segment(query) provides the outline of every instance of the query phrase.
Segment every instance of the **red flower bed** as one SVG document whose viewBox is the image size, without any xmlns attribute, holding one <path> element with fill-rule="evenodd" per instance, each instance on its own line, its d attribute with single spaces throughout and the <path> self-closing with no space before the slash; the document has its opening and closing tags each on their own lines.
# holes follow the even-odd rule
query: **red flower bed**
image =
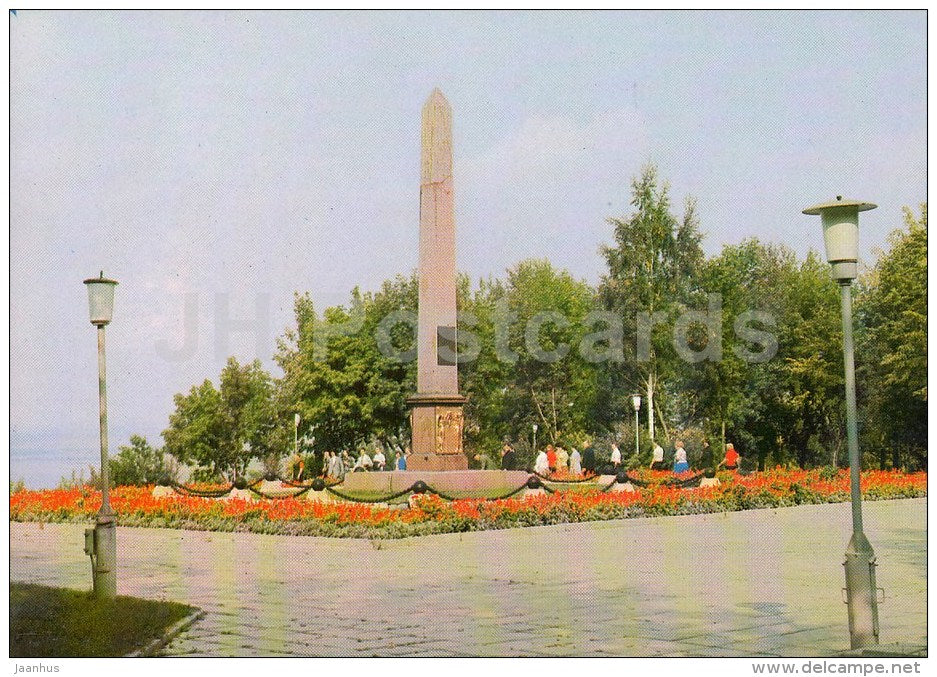
<svg viewBox="0 0 937 677">
<path fill-rule="evenodd" d="M 385 537 L 646 516 L 702 513 L 849 500 L 849 473 L 779 469 L 743 476 L 721 472 L 718 487 L 688 488 L 667 485 L 675 476 L 667 471 L 638 471 L 631 476 L 649 485 L 634 492 L 605 492 L 580 486 L 577 491 L 558 489 L 556 493 L 491 501 L 468 499 L 449 502 L 432 495 L 423 495 L 410 507 L 344 502 L 321 502 L 304 497 L 270 500 L 216 499 L 177 495 L 154 498 L 151 487 L 116 487 L 111 493 L 111 502 L 121 524 L 135 526 L 158 526 L 218 530 L 247 529 L 260 532 Z M 91 522 L 100 507 L 101 493 L 85 486 L 81 488 L 15 492 L 10 499 L 11 521 Z M 861 487 L 866 500 L 926 496 L 926 473 L 870 471 L 862 474 Z"/>
</svg>

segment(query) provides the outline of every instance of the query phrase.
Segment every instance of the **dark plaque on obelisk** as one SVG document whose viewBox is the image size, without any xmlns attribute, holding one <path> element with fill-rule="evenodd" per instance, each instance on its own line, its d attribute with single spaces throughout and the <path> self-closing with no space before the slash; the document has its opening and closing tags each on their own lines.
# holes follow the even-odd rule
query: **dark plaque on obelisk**
<svg viewBox="0 0 937 677">
<path fill-rule="evenodd" d="M 465 470 L 468 466 L 462 446 L 464 396 L 459 395 L 457 369 L 457 332 L 454 205 L 453 199 L 451 109 L 447 99 L 435 88 L 422 109 L 422 128 L 420 212 L 417 394 L 410 397 L 412 433 L 412 455 L 408 461 L 408 468 L 414 470 Z"/>
</svg>

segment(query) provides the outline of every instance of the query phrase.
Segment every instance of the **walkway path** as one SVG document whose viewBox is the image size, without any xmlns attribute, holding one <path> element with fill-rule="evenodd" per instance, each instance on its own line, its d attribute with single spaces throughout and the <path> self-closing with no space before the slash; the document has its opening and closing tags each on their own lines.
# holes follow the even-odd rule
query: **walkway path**
<svg viewBox="0 0 937 677">
<path fill-rule="evenodd" d="M 690 517 L 640 519 L 379 541 L 119 528 L 119 593 L 142 597 L 183 601 L 205 609 L 207 616 L 165 649 L 170 655 L 325 655 L 329 656 L 578 655 L 808 656 L 829 655 L 848 648 L 842 562 L 850 525 L 848 503 Z M 864 503 L 868 535 L 879 557 L 878 584 L 885 589 L 886 601 L 881 607 L 883 643 L 926 641 L 926 508 L 924 499 Z M 12 524 L 11 529 L 11 580 L 81 588 L 90 586 L 90 565 L 83 553 L 83 525 Z"/>
</svg>

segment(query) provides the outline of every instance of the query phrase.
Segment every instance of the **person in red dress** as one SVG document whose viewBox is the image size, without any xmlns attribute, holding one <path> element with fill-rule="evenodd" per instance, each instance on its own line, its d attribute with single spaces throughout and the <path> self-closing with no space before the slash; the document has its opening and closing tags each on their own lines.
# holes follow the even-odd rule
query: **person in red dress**
<svg viewBox="0 0 937 677">
<path fill-rule="evenodd" d="M 725 466 L 726 469 L 732 471 L 737 471 L 741 460 L 741 456 L 734 448 L 733 443 L 727 443 L 726 446 L 725 456 L 722 462 L 720 462 L 719 466 Z"/>
<path fill-rule="evenodd" d="M 547 455 L 548 465 L 550 473 L 555 473 L 557 469 L 557 455 L 553 445 L 548 445 L 546 451 Z"/>
</svg>

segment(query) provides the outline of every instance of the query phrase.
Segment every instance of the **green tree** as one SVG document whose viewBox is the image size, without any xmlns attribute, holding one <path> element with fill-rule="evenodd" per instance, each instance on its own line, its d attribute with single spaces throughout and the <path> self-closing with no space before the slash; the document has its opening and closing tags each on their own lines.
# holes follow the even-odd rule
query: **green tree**
<svg viewBox="0 0 937 677">
<path fill-rule="evenodd" d="M 130 445 L 119 446 L 119 452 L 117 456 L 109 459 L 109 481 L 112 486 L 130 485 L 137 486 L 143 486 L 153 484 L 167 484 L 171 479 L 170 467 L 165 461 L 162 449 L 154 448 L 150 445 L 145 437 L 135 434 L 130 436 Z"/>
<path fill-rule="evenodd" d="M 510 315 L 506 335 L 509 352 L 500 357 L 507 370 L 501 393 L 491 393 L 498 399 L 501 408 L 500 419 L 513 439 L 526 439 L 534 422 L 539 426 L 538 441 L 571 444 L 580 436 L 594 431 L 609 421 L 606 412 L 597 405 L 597 364 L 586 360 L 580 350 L 582 340 L 592 329 L 586 324 L 587 316 L 597 307 L 595 292 L 588 284 L 572 277 L 568 272 L 555 270 L 547 260 L 527 260 L 509 270 L 504 288 L 504 307 Z"/>
<path fill-rule="evenodd" d="M 475 359 L 462 358 L 458 366 L 460 391 L 467 397 L 465 408 L 464 446 L 471 457 L 476 453 L 496 453 L 505 439 L 516 439 L 518 425 L 510 414 L 508 386 L 512 380 L 514 369 L 510 362 L 498 358 L 498 330 L 502 331 L 508 339 L 505 323 L 496 329 L 496 324 L 507 311 L 507 293 L 503 281 L 495 278 L 481 279 L 473 293 L 468 288 L 468 280 L 460 280 L 459 295 L 462 327 L 478 337 L 478 353 Z M 468 327 L 465 321 L 468 316 L 474 320 L 473 326 Z"/>
<path fill-rule="evenodd" d="M 839 465 L 845 445 L 842 346 L 838 288 L 829 275 L 829 265 L 812 252 L 800 262 L 789 249 L 748 240 L 738 245 L 729 245 L 703 265 L 701 281 L 706 292 L 718 294 L 721 304 L 721 359 L 688 366 L 681 402 L 685 425 L 702 424 L 711 438 L 724 443 L 724 437 L 736 443 L 745 459 L 763 468 L 770 463 L 795 463 L 806 468 L 825 463 Z M 745 327 L 765 333 L 751 341 Z M 777 342 L 775 350 L 765 350 L 772 338 Z"/>
<path fill-rule="evenodd" d="M 272 379 L 263 369 L 258 360 L 243 366 L 232 356 L 221 373 L 217 390 L 208 379 L 200 386 L 193 386 L 188 395 L 177 394 L 174 399 L 176 410 L 170 415 L 169 426 L 163 433 L 166 451 L 181 462 L 196 464 L 202 477 L 225 477 L 232 481 L 243 476 L 251 459 L 265 457 L 278 450 L 274 445 L 277 422 L 274 405 Z"/>
<path fill-rule="evenodd" d="M 221 410 L 221 396 L 210 380 L 206 379 L 200 386 L 192 386 L 188 394 L 175 394 L 174 399 L 175 409 L 170 415 L 168 428 L 162 432 L 166 452 L 182 463 L 193 463 L 208 467 L 212 473 L 219 474 L 228 469 L 229 463 L 227 458 L 218 458 L 217 463 L 213 460 L 222 453 L 224 432 Z"/>
<path fill-rule="evenodd" d="M 784 309 L 779 322 L 779 356 L 784 366 L 782 387 L 771 404 L 782 445 L 801 468 L 825 464 L 840 465 L 845 444 L 845 403 L 842 328 L 839 287 L 831 277 L 829 264 L 812 250 L 796 269 L 790 270 L 782 277 Z"/>
<path fill-rule="evenodd" d="M 926 467 L 927 453 L 927 203 L 921 205 L 919 218 L 909 208 L 904 210 L 905 227 L 892 233 L 889 239 L 890 250 L 882 254 L 873 269 L 860 280 L 857 302 L 857 313 L 864 330 L 857 354 L 859 377 L 866 413 L 863 442 L 878 451 L 880 467 L 886 466 L 887 451 L 892 451 L 892 467 L 911 466 Z"/>
<path fill-rule="evenodd" d="M 317 446 L 323 449 L 345 449 L 360 444 L 375 436 L 384 440 L 396 439 L 405 428 L 408 416 L 406 398 L 415 392 L 416 363 L 403 355 L 415 345 L 412 326 L 401 313 L 415 319 L 419 279 L 414 275 L 385 282 L 377 293 L 362 293 L 355 288 L 349 308 L 339 306 L 326 309 L 321 317 L 316 314 L 310 295 L 297 295 L 294 304 L 296 326 L 288 330 L 280 341 L 275 360 L 283 371 L 282 396 L 301 416 L 301 434 L 315 434 Z M 382 351 L 378 339 L 385 330 L 391 339 L 389 355 Z M 395 323 L 384 320 L 396 314 L 404 319 Z"/>
<path fill-rule="evenodd" d="M 704 291 L 718 299 L 721 314 L 718 320 L 720 358 L 687 365 L 683 372 L 686 378 L 680 397 L 685 425 L 702 424 L 716 452 L 721 451 L 728 437 L 750 459 L 755 458 L 762 467 L 768 452 L 775 448 L 776 431 L 765 425 L 766 393 L 777 390 L 777 381 L 780 370 L 777 356 L 778 344 L 776 324 L 783 311 L 781 284 L 795 268 L 794 256 L 789 250 L 750 239 L 738 245 L 726 245 L 718 256 L 708 259 L 702 267 L 700 278 Z M 690 334 L 690 350 L 700 351 L 706 348 L 711 337 L 696 324 Z M 719 453 L 715 453 L 712 460 L 718 461 Z"/>
<path fill-rule="evenodd" d="M 652 442 L 655 438 L 655 417 L 669 437 L 665 412 L 666 380 L 674 378 L 680 368 L 679 359 L 674 350 L 672 336 L 666 329 L 679 310 L 700 300 L 697 277 L 704 259 L 694 202 L 687 200 L 682 220 L 672 214 L 668 185 L 660 185 L 656 168 L 648 165 L 632 183 L 632 204 L 636 211 L 630 217 L 608 219 L 614 230 L 614 244 L 601 247 L 609 271 L 601 280 L 599 294 L 604 307 L 619 314 L 623 320 L 625 361 L 606 363 L 609 374 L 607 404 L 621 419 L 629 412 L 628 395 L 635 391 L 644 393 L 648 415 L 648 433 Z M 640 335 L 649 335 L 649 345 L 639 346 Z"/>
</svg>

